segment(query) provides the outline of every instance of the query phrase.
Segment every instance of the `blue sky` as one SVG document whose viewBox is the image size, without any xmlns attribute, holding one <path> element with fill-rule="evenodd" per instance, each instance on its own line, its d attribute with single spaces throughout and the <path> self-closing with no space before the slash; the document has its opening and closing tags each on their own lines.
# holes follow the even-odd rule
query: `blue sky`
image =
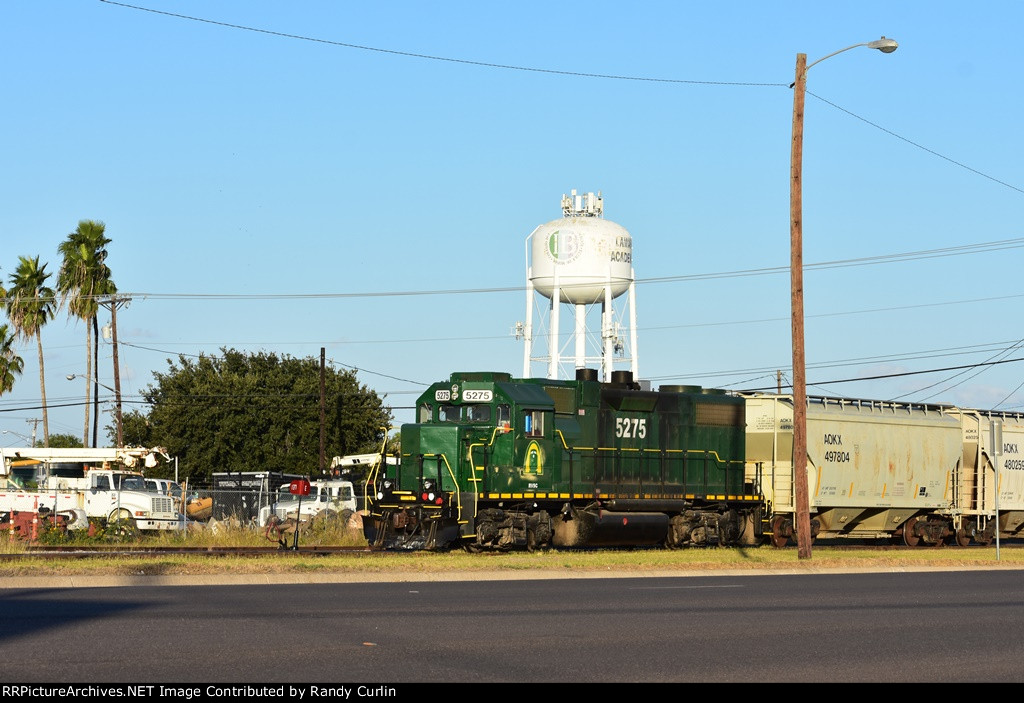
<svg viewBox="0 0 1024 703">
<path fill-rule="evenodd" d="M 830 58 L 808 71 L 803 174 L 807 380 L 809 394 L 956 403 L 980 408 L 1024 409 L 1024 361 L 947 370 L 1023 356 L 1019 273 L 1024 185 L 1020 79 L 1023 6 L 1016 2 L 868 2 L 794 3 L 600 2 L 559 6 L 548 3 L 138 0 L 138 9 L 99 0 L 5 2 L 0 10 L 0 50 L 5 70 L 0 273 L 6 283 L 20 255 L 40 256 L 56 274 L 58 245 L 82 218 L 106 222 L 114 281 L 132 302 L 117 314 L 125 407 L 178 355 L 216 354 L 221 347 L 319 357 L 351 369 L 395 406 L 409 406 L 424 386 L 457 370 L 522 371 L 523 346 L 510 332 L 525 317 L 523 241 L 536 226 L 561 216 L 559 200 L 571 190 L 603 192 L 606 216 L 633 236 L 641 378 L 734 389 L 773 386 L 776 369 L 790 376 L 789 183 L 793 73 L 798 52 L 811 62 L 851 45 L 891 36 L 901 45 L 892 55 L 859 47 Z M 82 433 L 83 382 L 64 377 L 85 372 L 85 329 L 61 314 L 43 332 L 48 400 L 51 432 Z M 35 344 L 20 347 L 26 370 L 13 391 L 0 399 L 0 445 L 16 445 L 41 415 Z M 100 383 L 113 386 L 110 344 L 101 347 Z"/>
</svg>

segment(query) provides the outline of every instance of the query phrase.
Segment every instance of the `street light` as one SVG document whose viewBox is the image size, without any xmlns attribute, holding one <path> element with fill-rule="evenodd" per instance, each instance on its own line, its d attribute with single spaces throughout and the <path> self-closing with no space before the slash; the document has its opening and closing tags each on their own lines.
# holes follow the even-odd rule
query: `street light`
<svg viewBox="0 0 1024 703">
<path fill-rule="evenodd" d="M 802 153 L 804 106 L 806 87 L 806 72 L 812 66 L 839 53 L 858 47 L 866 47 L 890 54 L 898 48 L 898 42 L 883 36 L 880 40 L 853 45 L 832 53 L 808 65 L 805 54 L 798 52 L 796 60 L 794 97 L 791 162 L 791 284 L 793 395 L 794 410 L 793 429 L 793 466 L 798 554 L 798 558 L 811 558 L 811 537 L 807 480 L 806 391 L 805 371 L 802 243 Z"/>
<path fill-rule="evenodd" d="M 120 394 L 117 390 L 99 382 L 94 378 L 90 379 L 88 376 L 80 374 L 67 374 L 66 379 L 70 381 L 79 378 L 86 380 L 87 382 L 91 380 L 94 384 L 114 393 L 116 398 L 120 400 Z M 117 447 L 122 447 L 122 417 L 120 404 L 118 402 L 115 407 Z M 97 443 L 98 411 L 94 413 L 93 438 L 93 446 L 95 447 Z M 98 404 L 98 397 L 93 400 Z"/>
<path fill-rule="evenodd" d="M 2 430 L 0 433 L 5 434 L 12 434 L 25 440 L 30 442 L 30 447 L 35 447 L 35 438 L 30 438 L 25 435 L 13 431 L 7 430 Z"/>
</svg>

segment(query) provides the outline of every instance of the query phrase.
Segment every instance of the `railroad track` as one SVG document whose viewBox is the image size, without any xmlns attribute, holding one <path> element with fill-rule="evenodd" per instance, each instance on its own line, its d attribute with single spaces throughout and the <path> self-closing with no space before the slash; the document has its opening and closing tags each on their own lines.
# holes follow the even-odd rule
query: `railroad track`
<svg viewBox="0 0 1024 703">
<path fill-rule="evenodd" d="M 65 559 L 87 558 L 100 556 L 141 557 L 180 555 L 224 557 L 233 556 L 306 556 L 327 556 L 344 554 L 359 557 L 397 558 L 422 553 L 418 552 L 376 550 L 365 546 L 301 546 L 297 548 L 276 546 L 213 547 L 207 546 L 153 546 L 108 544 L 104 545 L 27 545 L 24 550 L 16 553 L 0 553 L 0 561 L 12 561 L 47 557 Z M 923 551 L 937 549 L 951 553 L 964 553 L 979 549 L 983 545 L 930 547 L 908 547 L 903 545 L 821 544 L 815 546 L 841 552 L 904 552 L 919 553 Z M 577 553 L 609 551 L 606 548 L 560 550 Z M 477 559 L 490 556 L 500 556 L 502 552 L 485 552 L 475 555 Z M 1024 545 L 1019 543 L 1005 544 L 1001 547 L 1016 549 Z M 648 551 L 647 549 L 635 548 L 631 551 Z M 658 546 L 650 550 L 661 550 Z"/>
<path fill-rule="evenodd" d="M 167 546 L 105 545 L 28 545 L 23 552 L 4 554 L 0 554 L 1 560 L 14 560 L 27 558 L 56 557 L 69 559 L 102 556 L 137 556 L 142 557 L 160 555 L 229 556 L 299 555 L 306 556 L 324 556 L 341 554 L 381 556 L 382 552 L 372 550 L 367 547 L 339 546 L 300 546 L 296 549 L 277 546 L 255 547 L 209 547 Z"/>
</svg>

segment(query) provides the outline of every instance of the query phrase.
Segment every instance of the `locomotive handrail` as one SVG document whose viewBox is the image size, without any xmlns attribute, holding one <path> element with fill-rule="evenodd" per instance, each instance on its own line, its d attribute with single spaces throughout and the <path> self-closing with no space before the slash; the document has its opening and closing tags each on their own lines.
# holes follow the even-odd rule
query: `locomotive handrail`
<svg viewBox="0 0 1024 703">
<path fill-rule="evenodd" d="M 458 509 L 458 515 L 460 520 L 462 516 L 461 493 L 457 479 L 448 460 L 446 455 L 443 452 L 439 454 L 423 455 L 426 456 L 437 456 L 441 458 L 452 480 L 454 488 L 454 492 Z"/>
<path fill-rule="evenodd" d="M 364 510 L 370 512 L 370 498 L 371 492 L 369 489 L 370 485 L 376 486 L 376 482 L 375 478 L 381 467 L 386 465 L 385 453 L 388 439 L 387 437 L 390 427 L 380 427 L 384 430 L 384 438 L 382 442 L 380 453 L 380 459 L 373 464 L 364 482 Z"/>
</svg>

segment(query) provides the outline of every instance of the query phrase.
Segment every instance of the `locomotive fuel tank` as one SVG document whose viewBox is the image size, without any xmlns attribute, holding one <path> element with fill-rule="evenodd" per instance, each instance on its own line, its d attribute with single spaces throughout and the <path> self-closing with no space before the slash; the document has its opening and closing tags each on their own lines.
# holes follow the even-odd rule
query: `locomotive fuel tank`
<svg viewBox="0 0 1024 703">
<path fill-rule="evenodd" d="M 554 520 L 552 542 L 553 546 L 566 548 L 579 547 L 640 546 L 656 545 L 664 542 L 668 532 L 669 518 L 664 512 L 615 512 L 591 507 L 586 509 L 571 508 Z"/>
</svg>

